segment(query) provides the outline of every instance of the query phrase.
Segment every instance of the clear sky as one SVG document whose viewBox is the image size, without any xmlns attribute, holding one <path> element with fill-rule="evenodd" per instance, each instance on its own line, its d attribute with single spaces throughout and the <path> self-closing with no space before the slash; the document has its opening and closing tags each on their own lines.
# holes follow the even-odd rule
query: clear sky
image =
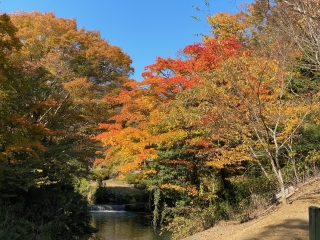
<svg viewBox="0 0 320 240">
<path fill-rule="evenodd" d="M 98 30 L 104 39 L 108 40 L 110 44 L 118 46 L 132 58 L 135 74 L 131 77 L 138 81 L 142 80 L 141 74 L 146 66 L 154 63 L 157 56 L 164 57 L 175 57 L 178 50 L 182 49 L 186 46 L 193 43 L 201 41 L 201 37 L 193 36 L 200 33 L 209 34 L 209 28 L 205 20 L 207 14 L 213 14 L 219 12 L 237 12 L 239 4 L 243 2 L 253 2 L 244 0 L 207 0 L 210 4 L 210 8 L 205 7 L 204 0 L 0 0 L 0 11 L 8 13 L 12 13 L 21 10 L 28 12 L 36 10 L 42 12 L 54 12 L 57 17 L 69 18 L 73 18 L 77 20 L 78 28 L 84 27 L 88 30 Z M 201 21 L 197 21 L 190 16 L 200 17 Z M 198 7 L 205 12 L 198 11 L 191 6 Z"/>
</svg>

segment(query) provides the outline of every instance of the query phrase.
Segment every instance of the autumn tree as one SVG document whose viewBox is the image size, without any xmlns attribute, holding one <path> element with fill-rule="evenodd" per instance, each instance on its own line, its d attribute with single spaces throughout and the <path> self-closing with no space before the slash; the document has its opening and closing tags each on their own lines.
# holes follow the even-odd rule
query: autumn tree
<svg viewBox="0 0 320 240">
<path fill-rule="evenodd" d="M 106 160 L 117 164 L 117 161 L 124 161 L 120 164 L 122 167 L 125 161 L 133 166 L 127 168 L 124 172 L 138 169 L 143 160 L 148 158 L 155 159 L 156 146 L 168 146 L 173 142 L 185 137 L 185 130 L 171 127 L 159 128 L 157 125 L 162 117 L 161 107 L 175 98 L 176 94 L 195 85 L 199 84 L 199 74 L 204 71 L 215 68 L 224 60 L 233 55 L 237 54 L 237 49 L 240 46 L 232 38 L 221 41 L 208 41 L 204 44 L 196 44 L 188 46 L 183 51 L 185 55 L 186 59 L 157 58 L 157 62 L 147 67 L 147 71 L 143 74 L 144 78 L 143 82 L 129 82 L 124 85 L 131 88 L 120 93 L 117 98 L 109 98 L 107 99 L 117 107 L 121 107 L 121 113 L 109 119 L 109 123 L 100 125 L 100 127 L 108 130 L 95 138 L 102 141 L 108 148 Z M 112 157 L 115 152 L 122 155 L 115 158 Z M 148 151 L 152 155 L 147 155 Z M 173 127 L 176 124 L 172 122 Z M 125 158 L 124 154 L 128 154 Z"/>
<path fill-rule="evenodd" d="M 298 182 L 298 176 L 296 166 L 296 162 L 291 157 L 295 152 L 290 145 L 294 142 L 299 130 L 307 119 L 306 116 L 317 114 L 315 98 L 319 88 L 316 82 L 317 70 L 316 62 L 311 60 L 311 56 L 316 57 L 317 47 L 312 41 L 317 41 L 314 35 L 317 30 L 317 20 L 312 17 L 315 13 L 310 8 L 311 6 L 316 7 L 315 2 L 285 1 L 256 1 L 248 6 L 244 11 L 234 14 L 221 13 L 208 17 L 208 21 L 211 27 L 214 37 L 219 38 L 234 34 L 240 42 L 244 43 L 243 47 L 252 51 L 251 56 L 255 56 L 263 59 L 268 62 L 276 62 L 279 81 L 282 83 L 278 98 L 281 99 L 274 103 L 274 107 L 278 103 L 277 109 L 282 109 L 278 117 L 273 116 L 273 119 L 278 119 L 277 124 L 273 123 L 267 127 L 265 117 L 261 118 L 270 132 L 269 137 L 281 134 L 280 132 L 276 133 L 276 129 L 269 126 L 277 126 L 277 130 L 282 129 L 278 127 L 281 121 L 286 118 L 285 109 L 290 108 L 292 112 L 295 112 L 291 109 L 300 109 L 301 113 L 295 113 L 297 117 L 296 123 L 297 129 L 293 127 L 291 135 L 289 134 L 283 144 L 278 144 L 274 140 L 270 146 L 282 148 L 280 159 L 285 155 L 290 159 Z M 234 72 L 235 67 L 230 66 L 224 71 Z M 264 104 L 260 104 L 261 116 L 263 115 L 263 108 Z M 274 168 L 272 167 L 275 173 L 281 186 L 281 181 Z M 259 156 L 253 150 L 250 146 L 253 156 Z M 238 89 L 233 92 L 238 94 L 242 90 Z M 228 77 L 235 79 L 236 74 Z M 243 99 L 247 98 L 248 94 L 244 94 Z M 263 171 L 267 176 L 265 168 L 262 168 Z M 281 164 L 276 164 L 279 170 Z M 262 70 L 265 66 L 260 63 Z M 261 101 L 260 97 L 257 97 L 257 101 Z M 296 106 L 299 101 L 302 105 Z M 290 94 L 290 101 L 287 99 Z M 283 99 L 284 95 L 287 100 Z M 251 110 L 255 109 L 251 106 Z M 258 162 L 261 167 L 263 166 Z"/>
<path fill-rule="evenodd" d="M 2 15 L 0 19 L 1 36 L 0 91 L 1 104 L 0 135 L 0 213 L 1 219 L 0 238 L 15 239 L 14 234 L 19 234 L 19 238 L 49 237 L 53 239 L 70 239 L 84 235 L 90 228 L 89 223 L 90 219 L 86 201 L 74 188 L 74 179 L 84 176 L 96 148 L 89 144 L 89 138 L 96 130 L 92 125 L 105 116 L 109 116 L 108 107 L 102 98 L 106 93 L 110 94 L 127 79 L 132 70 L 130 66 L 131 60 L 120 48 L 111 46 L 101 38 L 99 33 L 76 28 L 75 20 L 58 19 L 52 13 L 44 14 L 35 12 L 13 14 L 11 23 L 9 15 Z"/>
<path fill-rule="evenodd" d="M 225 110 L 219 111 L 229 124 L 229 130 L 234 131 L 233 135 L 239 137 L 241 149 L 246 149 L 246 152 L 253 157 L 260 155 L 263 151 L 268 160 L 272 170 L 278 181 L 282 194 L 282 202 L 286 204 L 286 199 L 284 191 L 285 187 L 281 170 L 283 165 L 282 160 L 284 155 L 290 156 L 291 153 L 288 146 L 297 136 L 298 129 L 301 127 L 306 117 L 316 110 L 317 104 L 308 97 L 301 95 L 292 94 L 290 91 L 290 76 L 285 73 L 281 72 L 276 63 L 274 63 L 267 59 L 244 57 L 227 61 L 224 66 L 218 71 L 208 75 L 207 79 L 213 88 L 217 89 L 217 95 L 212 99 L 220 99 L 223 105 L 217 108 Z M 222 78 L 227 79 L 226 84 L 217 88 L 214 80 L 218 81 Z M 229 114 L 223 114 L 226 110 Z M 246 153 L 242 153 L 243 158 Z"/>
<path fill-rule="evenodd" d="M 57 18 L 54 13 L 27 12 L 19 12 L 11 15 L 12 21 L 18 29 L 17 36 L 21 41 L 23 45 L 21 51 L 22 61 L 27 61 L 34 65 L 40 65 L 52 75 L 50 82 L 52 88 L 60 97 L 61 109 L 63 104 L 73 100 L 73 110 L 77 115 L 70 115 L 66 118 L 73 119 L 72 130 L 65 133 L 69 139 L 65 146 L 71 145 L 80 152 L 85 152 L 88 154 L 77 154 L 83 156 L 85 161 L 90 161 L 98 147 L 93 142 L 89 140 L 91 136 L 97 133 L 96 124 L 106 119 L 112 115 L 107 103 L 104 99 L 104 95 L 111 95 L 119 89 L 123 83 L 127 81 L 133 69 L 130 65 L 132 61 L 119 47 L 110 45 L 107 41 L 103 39 L 98 31 L 92 31 L 82 28 L 78 29 L 75 19 Z M 55 111 L 53 107 L 51 110 Z"/>
<path fill-rule="evenodd" d="M 277 37 L 285 37 L 293 42 L 295 47 L 299 49 L 304 59 L 304 66 L 314 70 L 319 68 L 319 26 L 320 22 L 318 8 L 319 10 L 319 2 L 315 0 L 300 1 L 300 0 L 291 1 L 279 0 L 274 1 L 257 1 L 252 5 L 256 11 L 265 13 L 263 17 L 264 21 L 266 21 L 270 27 L 277 31 Z"/>
</svg>

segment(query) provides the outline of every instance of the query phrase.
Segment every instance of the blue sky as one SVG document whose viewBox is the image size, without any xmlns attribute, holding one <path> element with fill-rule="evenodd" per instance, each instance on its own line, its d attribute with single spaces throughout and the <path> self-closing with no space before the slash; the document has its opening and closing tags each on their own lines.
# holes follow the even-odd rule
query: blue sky
<svg viewBox="0 0 320 240">
<path fill-rule="evenodd" d="M 175 57 L 178 50 L 179 50 L 190 44 L 201 41 L 201 37 L 193 36 L 200 33 L 209 34 L 209 28 L 205 20 L 207 14 L 213 14 L 219 12 L 238 12 L 237 6 L 246 0 L 207 0 L 210 4 L 210 8 L 205 7 L 204 0 L 1 0 L 0 5 L 0 11 L 10 13 L 22 10 L 28 12 L 36 10 L 42 12 L 54 12 L 57 17 L 69 18 L 73 18 L 77 20 L 78 28 L 83 27 L 89 30 L 98 30 L 104 39 L 108 40 L 110 44 L 118 46 L 132 58 L 133 62 L 132 66 L 135 68 L 135 73 L 132 78 L 139 81 L 142 80 L 141 74 L 146 66 L 154 63 L 157 56 L 164 57 Z M 205 12 L 200 12 L 191 6 L 197 6 Z M 197 21 L 190 16 L 198 16 L 202 21 Z"/>
</svg>

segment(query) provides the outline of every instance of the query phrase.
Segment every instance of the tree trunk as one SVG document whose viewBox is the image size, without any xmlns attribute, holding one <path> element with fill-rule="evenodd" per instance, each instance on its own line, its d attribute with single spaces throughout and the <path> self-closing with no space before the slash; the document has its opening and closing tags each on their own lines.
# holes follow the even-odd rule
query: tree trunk
<svg viewBox="0 0 320 240">
<path fill-rule="evenodd" d="M 284 206 L 285 204 L 286 206 L 287 202 L 285 191 L 285 186 L 283 180 L 282 174 L 280 169 L 278 169 L 277 174 L 277 180 L 278 180 L 281 192 L 281 201 Z"/>
<path fill-rule="evenodd" d="M 269 158 L 272 168 L 272 169 L 275 174 L 277 178 L 278 183 L 281 191 L 281 201 L 285 206 L 287 203 L 285 192 L 285 188 L 283 179 L 281 169 L 277 160 L 277 159 L 275 160 L 270 152 L 268 151 Z"/>
<path fill-rule="evenodd" d="M 292 162 L 293 167 L 296 180 L 296 184 L 300 182 L 299 179 L 298 173 L 296 165 L 295 159 L 293 159 Z"/>
</svg>

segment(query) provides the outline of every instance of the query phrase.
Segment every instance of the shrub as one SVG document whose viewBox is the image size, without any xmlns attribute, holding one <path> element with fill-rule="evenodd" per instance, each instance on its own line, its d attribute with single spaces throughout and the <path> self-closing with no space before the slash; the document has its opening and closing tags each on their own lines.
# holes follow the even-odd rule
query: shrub
<svg viewBox="0 0 320 240">
<path fill-rule="evenodd" d="M 80 193 L 75 192 L 72 186 L 58 185 L 54 186 L 45 186 L 38 188 L 32 188 L 23 195 L 11 199 L 4 204 L 0 205 L 0 239 L 7 240 L 23 239 L 28 240 L 51 240 L 78 239 L 87 233 L 90 233 L 90 215 L 88 211 L 87 203 Z"/>
<path fill-rule="evenodd" d="M 166 221 L 166 225 L 162 230 L 169 231 L 172 235 L 172 239 L 181 239 L 189 236 L 201 231 L 203 231 L 213 226 L 217 220 L 215 213 L 215 207 L 211 206 L 203 209 L 198 207 L 187 206 L 189 207 L 171 208 L 164 211 L 167 216 L 165 216 Z"/>
</svg>

